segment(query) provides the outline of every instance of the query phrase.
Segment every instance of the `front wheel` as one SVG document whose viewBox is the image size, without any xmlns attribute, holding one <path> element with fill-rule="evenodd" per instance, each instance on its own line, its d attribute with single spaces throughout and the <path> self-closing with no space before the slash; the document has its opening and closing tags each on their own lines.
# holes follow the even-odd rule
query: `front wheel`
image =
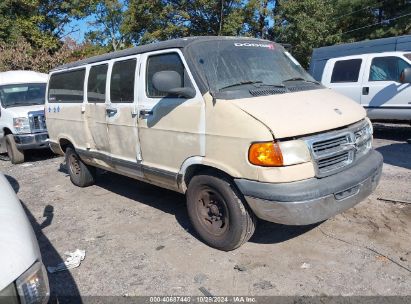
<svg viewBox="0 0 411 304">
<path fill-rule="evenodd" d="M 6 136 L 6 146 L 8 155 L 12 164 L 18 164 L 23 163 L 25 158 L 24 156 L 24 152 L 20 151 L 17 147 L 14 139 L 14 135 L 13 134 L 9 134 L 7 135 Z"/>
<path fill-rule="evenodd" d="M 66 161 L 67 167 L 70 177 L 70 179 L 74 185 L 81 187 L 86 187 L 94 184 L 95 180 L 95 168 L 87 165 L 83 162 L 75 151 L 74 148 L 68 147 L 65 152 L 66 156 Z"/>
<path fill-rule="evenodd" d="M 235 187 L 232 181 L 225 177 L 212 174 L 204 174 L 193 177 L 189 184 L 187 192 L 187 205 L 189 217 L 193 226 L 201 238 L 206 243 L 212 247 L 225 251 L 229 251 L 237 248 L 250 239 L 255 230 L 256 220 L 254 214 L 246 208 L 241 195 Z"/>
</svg>

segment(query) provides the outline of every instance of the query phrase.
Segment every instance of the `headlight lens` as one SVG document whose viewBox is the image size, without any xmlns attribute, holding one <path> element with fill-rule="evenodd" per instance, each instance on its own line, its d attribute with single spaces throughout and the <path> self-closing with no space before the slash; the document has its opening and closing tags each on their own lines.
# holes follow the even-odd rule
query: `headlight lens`
<svg viewBox="0 0 411 304">
<path fill-rule="evenodd" d="M 284 161 L 284 165 L 293 165 L 311 161 L 311 155 L 305 142 L 301 140 L 292 140 L 288 141 L 282 142 L 279 143 L 281 151 L 282 151 Z"/>
<path fill-rule="evenodd" d="M 30 133 L 31 131 L 29 120 L 27 117 L 20 117 L 16 118 L 13 118 L 13 125 L 17 133 Z"/>
<path fill-rule="evenodd" d="M 42 304 L 47 303 L 49 296 L 49 286 L 47 274 L 44 266 L 40 262 L 36 262 L 24 273 L 16 280 L 16 285 L 20 298 L 21 304 Z"/>
<path fill-rule="evenodd" d="M 291 141 L 279 142 L 263 142 L 255 143 L 251 145 L 249 151 L 249 155 L 248 155 L 250 163 L 261 166 L 285 166 L 298 164 L 310 161 L 311 157 L 307 146 L 305 142 L 301 140 L 289 140 Z"/>
<path fill-rule="evenodd" d="M 373 135 L 373 127 L 371 122 L 369 118 L 367 116 L 365 119 L 367 123 L 368 124 L 366 128 L 368 133 L 371 135 Z"/>
</svg>

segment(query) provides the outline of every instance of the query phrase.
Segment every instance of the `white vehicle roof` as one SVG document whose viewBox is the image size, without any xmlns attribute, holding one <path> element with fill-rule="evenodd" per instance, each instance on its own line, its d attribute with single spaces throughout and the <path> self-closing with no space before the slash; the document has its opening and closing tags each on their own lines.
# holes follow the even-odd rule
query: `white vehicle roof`
<svg viewBox="0 0 411 304">
<path fill-rule="evenodd" d="M 392 52 L 384 52 L 368 53 L 360 54 L 345 56 L 330 58 L 329 61 L 333 60 L 335 61 L 351 59 L 359 58 L 363 58 L 369 56 L 383 57 L 390 56 L 396 56 L 411 53 L 411 52 L 403 51 L 394 51 Z"/>
<path fill-rule="evenodd" d="M 33 71 L 29 71 L 17 70 L 19 71 L 14 71 L 0 72 L 0 85 L 16 84 L 29 83 L 46 83 L 48 79 L 48 75 L 46 74 Z"/>
</svg>

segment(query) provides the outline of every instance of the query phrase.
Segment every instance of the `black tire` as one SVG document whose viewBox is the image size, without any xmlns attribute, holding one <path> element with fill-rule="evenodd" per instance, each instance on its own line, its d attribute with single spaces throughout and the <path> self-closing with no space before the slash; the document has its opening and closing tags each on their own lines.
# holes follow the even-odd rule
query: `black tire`
<svg viewBox="0 0 411 304">
<path fill-rule="evenodd" d="M 205 173 L 193 177 L 190 182 L 186 193 L 188 214 L 191 222 L 194 228 L 202 240 L 210 246 L 221 250 L 228 251 L 236 249 L 249 240 L 255 231 L 256 223 L 255 215 L 249 210 L 244 202 L 244 198 L 236 188 L 232 180 L 223 176 L 219 176 L 212 173 Z"/>
<path fill-rule="evenodd" d="M 69 147 L 65 151 L 67 169 L 69 173 L 71 182 L 75 185 L 81 187 L 86 187 L 94 184 L 95 180 L 95 171 L 96 171 L 95 167 L 87 166 L 80 158 L 73 148 Z"/>
<path fill-rule="evenodd" d="M 23 152 L 19 150 L 18 149 L 15 142 L 13 134 L 10 134 L 6 135 L 6 146 L 8 155 L 10 160 L 12 164 L 19 164 L 24 162 L 24 152 Z"/>
</svg>

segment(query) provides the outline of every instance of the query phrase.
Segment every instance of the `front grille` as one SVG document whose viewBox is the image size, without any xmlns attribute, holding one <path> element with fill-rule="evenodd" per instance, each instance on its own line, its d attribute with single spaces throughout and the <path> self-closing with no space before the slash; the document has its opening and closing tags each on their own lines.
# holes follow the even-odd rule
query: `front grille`
<svg viewBox="0 0 411 304">
<path fill-rule="evenodd" d="M 336 155 L 318 160 L 317 165 L 320 172 L 324 173 L 338 169 L 344 167 L 348 164 L 349 164 L 351 160 L 350 156 L 350 152 L 344 152 L 344 153 Z"/>
<path fill-rule="evenodd" d="M 316 175 L 319 177 L 324 177 L 342 170 L 353 163 L 357 159 L 364 155 L 371 149 L 372 135 L 366 122 L 363 121 L 343 129 L 309 137 L 305 139 L 311 151 L 316 169 Z"/>
<path fill-rule="evenodd" d="M 37 111 L 33 112 L 29 112 L 28 115 L 30 123 L 30 125 L 32 133 L 45 132 L 47 128 L 46 127 L 46 122 L 45 118 L 44 111 Z"/>
<path fill-rule="evenodd" d="M 313 151 L 317 154 L 322 154 L 331 152 L 335 150 L 335 149 L 339 149 L 340 146 L 349 142 L 349 139 L 347 135 L 346 135 L 326 140 L 313 143 L 312 147 Z"/>
</svg>

